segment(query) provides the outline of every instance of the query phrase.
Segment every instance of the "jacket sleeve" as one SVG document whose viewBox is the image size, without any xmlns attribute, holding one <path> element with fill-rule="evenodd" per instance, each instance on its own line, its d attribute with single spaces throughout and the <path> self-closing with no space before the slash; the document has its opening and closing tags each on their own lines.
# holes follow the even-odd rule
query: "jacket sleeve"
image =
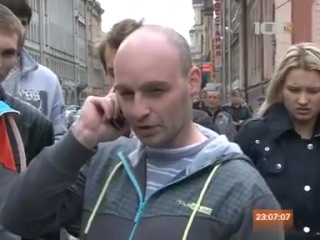
<svg viewBox="0 0 320 240">
<path fill-rule="evenodd" d="M 88 150 L 77 141 L 70 131 L 63 139 L 52 146 L 45 149 L 33 160 L 26 171 L 21 173 L 18 178 L 14 183 L 8 196 L 0 216 L 0 221 L 3 226 L 13 233 L 21 236 L 25 238 L 35 238 L 59 231 L 61 227 L 72 222 L 79 222 L 82 211 L 84 192 L 84 187 L 86 179 L 86 171 L 87 167 L 86 162 L 94 155 L 94 151 Z"/>
<path fill-rule="evenodd" d="M 214 131 L 219 134 L 220 134 L 220 132 L 218 128 L 215 124 L 213 120 L 210 116 L 204 116 L 203 119 L 202 118 L 199 122 L 199 124 L 209 129 Z"/>
<path fill-rule="evenodd" d="M 247 207 L 243 215 L 243 217 L 238 230 L 236 233 L 230 240 L 271 240 L 285 240 L 284 228 L 281 222 L 272 222 L 272 226 L 265 225 L 268 227 L 263 227 L 255 226 L 253 219 L 254 218 L 253 213 L 254 210 L 279 210 L 281 209 L 279 204 L 276 200 L 273 195 L 267 195 L 260 198 L 250 203 Z"/>
<path fill-rule="evenodd" d="M 235 135 L 234 142 L 238 144 L 245 155 L 246 155 L 255 163 L 258 159 L 257 160 L 258 156 L 257 153 L 254 148 L 255 143 L 254 143 L 256 139 L 259 139 L 259 136 L 263 136 L 265 132 L 265 124 L 262 123 L 261 120 L 257 119 L 251 119 L 244 123 L 244 124 L 240 129 L 238 133 Z"/>
<path fill-rule="evenodd" d="M 228 121 L 227 124 L 226 133 L 229 140 L 232 141 L 233 141 L 234 138 L 236 133 L 236 129 L 231 117 L 226 120 Z"/>
<path fill-rule="evenodd" d="M 42 115 L 39 114 L 39 116 L 31 126 L 29 129 L 29 143 L 27 151 L 28 155 L 27 158 L 28 164 L 29 164 L 31 160 L 37 156 L 45 147 L 50 146 L 54 143 L 54 132 L 52 124 L 47 118 Z"/>
<path fill-rule="evenodd" d="M 55 141 L 57 141 L 61 139 L 63 135 L 67 132 L 67 123 L 65 111 L 65 105 L 63 96 L 60 84 L 58 79 L 55 75 L 56 81 L 56 86 L 54 92 L 54 96 L 53 103 L 51 111 L 50 119 L 53 125 Z"/>
</svg>

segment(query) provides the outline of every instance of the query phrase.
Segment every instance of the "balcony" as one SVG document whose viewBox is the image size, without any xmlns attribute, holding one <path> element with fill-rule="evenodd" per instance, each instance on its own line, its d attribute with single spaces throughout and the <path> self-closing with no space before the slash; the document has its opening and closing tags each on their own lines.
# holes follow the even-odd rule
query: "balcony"
<svg viewBox="0 0 320 240">
<path fill-rule="evenodd" d="M 213 6 L 213 1 L 211 0 L 204 0 L 204 4 L 203 7 L 202 12 L 204 16 L 213 16 L 214 7 Z"/>
</svg>

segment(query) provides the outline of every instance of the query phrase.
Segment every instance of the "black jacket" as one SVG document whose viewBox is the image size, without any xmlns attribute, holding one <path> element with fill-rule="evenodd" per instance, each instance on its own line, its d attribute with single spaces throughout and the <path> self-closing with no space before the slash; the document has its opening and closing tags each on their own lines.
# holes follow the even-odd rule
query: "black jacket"
<svg viewBox="0 0 320 240">
<path fill-rule="evenodd" d="M 234 122 L 246 121 L 252 117 L 252 114 L 248 106 L 246 105 L 242 105 L 239 107 L 238 108 L 230 104 L 228 104 L 223 106 L 223 110 L 227 112 L 231 115 Z M 235 126 L 237 131 L 238 131 L 242 125 L 243 124 Z"/>
<path fill-rule="evenodd" d="M 283 104 L 279 103 L 273 105 L 264 117 L 256 119 L 250 120 L 241 128 L 234 141 L 238 143 L 246 155 L 250 157 L 276 197 L 283 209 L 292 209 L 294 216 L 294 233 L 287 233 L 287 240 L 304 240 L 319 239 L 320 227 L 320 132 L 320 124 L 319 120 L 315 129 L 314 136 L 309 140 L 302 139 L 295 131 L 290 117 L 286 109 Z M 311 233 L 306 233 L 309 229 Z"/>
<path fill-rule="evenodd" d="M 262 178 L 236 145 L 230 143 L 224 138 L 220 138 L 219 143 L 215 143 L 216 134 L 204 128 L 200 130 L 209 137 L 208 143 L 196 156 L 193 162 L 172 179 L 169 183 L 150 195 L 146 196 L 146 160 L 145 147 L 138 142 L 136 138 L 120 138 L 113 142 L 100 144 L 97 151 L 91 151 L 80 144 L 70 132 L 59 142 L 43 151 L 36 158 L 27 171 L 14 184 L 9 194 L 11 200 L 7 202 L 0 218 L 4 226 L 14 232 L 27 237 L 35 237 L 58 229 L 67 222 L 82 218 L 81 239 L 92 240 L 133 240 L 165 240 L 191 239 L 212 240 L 285 240 L 280 225 L 274 226 L 272 233 L 252 228 L 253 209 L 279 209 L 279 206 Z M 214 169 L 218 164 L 222 164 L 214 175 Z M 194 207 L 196 203 L 200 204 L 199 209 Z"/>
<path fill-rule="evenodd" d="M 15 118 L 16 123 L 20 133 L 22 140 L 24 144 L 27 162 L 28 165 L 34 157 L 35 158 L 44 148 L 53 144 L 54 142 L 54 134 L 53 127 L 50 120 L 38 110 L 29 104 L 22 101 L 17 98 L 5 93 L 0 85 L 0 100 L 4 101 L 12 108 L 20 112 L 20 115 Z M 10 140 L 15 161 L 17 166 L 17 170 L 20 171 L 20 167 L 19 154 L 12 130 L 8 121 L 7 123 L 7 127 Z M 43 239 L 50 240 L 60 240 L 59 232 L 46 237 Z"/>
</svg>

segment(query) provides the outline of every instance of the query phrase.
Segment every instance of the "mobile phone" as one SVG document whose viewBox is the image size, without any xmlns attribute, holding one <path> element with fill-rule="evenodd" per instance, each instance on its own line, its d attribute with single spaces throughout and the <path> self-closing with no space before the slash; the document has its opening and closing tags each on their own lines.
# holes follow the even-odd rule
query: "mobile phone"
<svg viewBox="0 0 320 240">
<path fill-rule="evenodd" d="M 120 113 L 117 119 L 111 121 L 111 123 L 115 129 L 116 128 L 118 130 L 124 129 L 122 128 L 125 126 L 126 120 L 121 110 Z M 114 88 L 113 90 L 114 94 L 116 92 Z"/>
<path fill-rule="evenodd" d="M 125 126 L 126 120 L 122 112 L 120 112 L 119 117 L 116 119 L 111 121 L 111 123 L 115 129 L 116 128 L 118 130 L 124 129 L 122 128 Z"/>
</svg>

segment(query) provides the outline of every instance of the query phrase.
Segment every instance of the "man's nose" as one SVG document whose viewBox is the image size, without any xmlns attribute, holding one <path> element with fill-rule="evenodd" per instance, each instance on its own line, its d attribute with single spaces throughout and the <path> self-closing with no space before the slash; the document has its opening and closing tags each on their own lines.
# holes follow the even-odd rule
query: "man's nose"
<svg viewBox="0 0 320 240">
<path fill-rule="evenodd" d="M 139 96 L 136 95 L 134 101 L 134 102 L 131 109 L 132 113 L 132 114 L 137 121 L 138 119 L 138 121 L 142 119 L 150 114 L 150 110 L 149 105 L 148 105 L 146 100 L 143 97 Z"/>
</svg>

